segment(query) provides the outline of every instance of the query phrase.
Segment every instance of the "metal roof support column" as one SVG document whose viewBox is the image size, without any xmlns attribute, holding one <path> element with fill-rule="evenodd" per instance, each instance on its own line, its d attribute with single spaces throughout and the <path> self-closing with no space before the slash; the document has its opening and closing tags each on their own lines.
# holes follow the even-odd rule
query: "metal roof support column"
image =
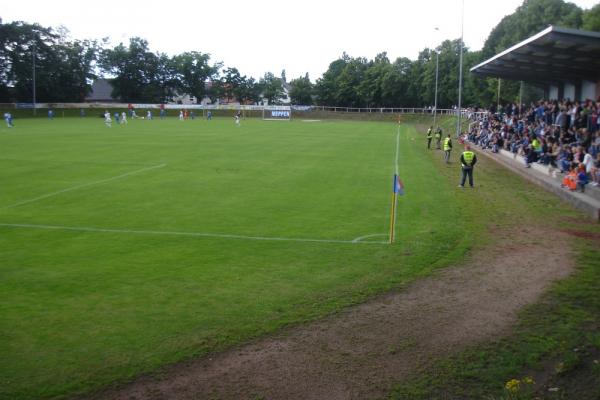
<svg viewBox="0 0 600 400">
<path fill-rule="evenodd" d="M 523 104 L 522 99 L 524 82 L 522 81 L 520 81 L 519 98 L 519 115 L 522 115 L 522 106 Z"/>
</svg>

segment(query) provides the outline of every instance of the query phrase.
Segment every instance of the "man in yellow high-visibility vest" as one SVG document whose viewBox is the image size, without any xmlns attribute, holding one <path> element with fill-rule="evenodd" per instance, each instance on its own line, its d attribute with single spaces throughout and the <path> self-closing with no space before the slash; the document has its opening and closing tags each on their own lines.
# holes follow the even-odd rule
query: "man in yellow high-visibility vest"
<svg viewBox="0 0 600 400">
<path fill-rule="evenodd" d="M 438 150 L 441 149 L 442 130 L 440 127 L 437 127 L 437 129 L 434 136 L 435 136 L 436 149 Z"/>
<path fill-rule="evenodd" d="M 427 137 L 427 149 L 429 150 L 431 147 L 431 142 L 433 138 L 433 126 L 432 126 L 428 129 L 426 139 Z"/>
<path fill-rule="evenodd" d="M 471 149 L 469 144 L 465 145 L 465 151 L 461 155 L 460 159 L 461 161 L 462 175 L 461 182 L 459 187 L 463 188 L 467 177 L 467 175 L 469 179 L 469 183 L 470 187 L 474 187 L 473 178 L 473 170 L 475 163 L 476 165 L 477 159 L 476 155 Z"/>
<path fill-rule="evenodd" d="M 452 146 L 451 136 L 452 135 L 448 134 L 443 143 L 444 157 L 446 163 L 449 163 Z"/>
</svg>

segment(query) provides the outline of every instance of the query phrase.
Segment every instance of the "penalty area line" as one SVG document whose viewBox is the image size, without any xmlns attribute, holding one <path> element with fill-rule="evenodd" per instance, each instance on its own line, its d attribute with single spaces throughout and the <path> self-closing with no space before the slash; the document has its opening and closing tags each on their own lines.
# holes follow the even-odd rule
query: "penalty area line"
<svg viewBox="0 0 600 400">
<path fill-rule="evenodd" d="M 387 234 L 372 234 L 363 236 L 357 238 L 352 241 L 354 243 L 368 243 L 362 241 L 365 239 L 376 237 L 386 237 L 389 235 Z M 377 242 L 369 242 L 372 243 L 389 244 L 389 242 L 386 242 L 381 241 Z"/>
<path fill-rule="evenodd" d="M 30 199 L 22 201 L 2 207 L 0 208 L 3 209 L 12 208 L 27 204 L 54 196 L 64 193 L 83 188 L 95 185 L 106 183 L 120 179 L 147 171 L 164 167 L 168 164 L 161 164 L 159 165 L 151 166 L 133 171 L 109 178 L 101 180 L 90 182 L 84 184 L 78 185 L 47 194 Z"/>
<path fill-rule="evenodd" d="M 80 232 L 107 233 L 127 234 L 150 235 L 177 236 L 216 238 L 261 241 L 295 242 L 318 243 L 347 244 L 388 244 L 388 242 L 365 241 L 349 240 L 338 240 L 322 239 L 300 238 L 270 237 L 254 236 L 250 236 L 231 234 L 210 233 L 198 232 L 159 231 L 155 230 L 142 230 L 120 229 L 106 228 L 84 227 L 77 227 L 53 225 L 22 224 L 6 223 L 0 223 L 0 227 L 15 228 L 22 228 L 69 231 Z"/>
</svg>

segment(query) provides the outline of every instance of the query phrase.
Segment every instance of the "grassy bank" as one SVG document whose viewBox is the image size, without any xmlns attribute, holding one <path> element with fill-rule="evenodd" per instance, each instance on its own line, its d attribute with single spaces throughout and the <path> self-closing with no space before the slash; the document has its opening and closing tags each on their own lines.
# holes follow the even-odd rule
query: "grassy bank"
<svg viewBox="0 0 600 400">
<path fill-rule="evenodd" d="M 541 189 L 511 176 L 487 159 L 483 159 L 476 171 L 476 178 L 482 187 L 472 203 L 468 217 L 491 228 L 503 225 L 516 228 L 532 224 L 550 229 L 564 230 L 572 233 L 571 240 L 577 262 L 577 270 L 572 277 L 554 285 L 539 303 L 526 308 L 519 316 L 519 322 L 509 337 L 472 348 L 458 355 L 442 360 L 432 368 L 415 371 L 412 378 L 397 386 L 390 396 L 391 399 L 430 399 L 434 398 L 455 399 L 596 399 L 600 397 L 600 305 L 600 253 L 597 248 L 600 241 L 600 227 L 585 216 L 574 211 Z M 443 173 L 445 169 L 438 159 L 433 158 Z"/>
</svg>

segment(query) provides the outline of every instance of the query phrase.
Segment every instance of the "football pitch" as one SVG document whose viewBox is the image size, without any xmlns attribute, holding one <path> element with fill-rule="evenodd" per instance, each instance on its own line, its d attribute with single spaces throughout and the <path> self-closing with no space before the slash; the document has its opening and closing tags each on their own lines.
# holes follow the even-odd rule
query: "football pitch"
<svg viewBox="0 0 600 400">
<path fill-rule="evenodd" d="M 379 122 L 321 122 L 244 120 L 237 128 L 232 119 L 198 120 L 133 120 L 126 126 L 105 127 L 100 118 L 17 120 L 15 129 L 0 128 L 0 398 L 36 398 L 87 392 L 179 360 L 218 350 L 284 327 L 322 316 L 419 277 L 463 254 L 468 246 L 460 219 L 462 203 L 454 198 L 456 182 L 437 172 L 413 126 Z M 396 244 L 388 244 L 392 183 L 396 163 L 408 194 L 399 200 Z"/>
</svg>

